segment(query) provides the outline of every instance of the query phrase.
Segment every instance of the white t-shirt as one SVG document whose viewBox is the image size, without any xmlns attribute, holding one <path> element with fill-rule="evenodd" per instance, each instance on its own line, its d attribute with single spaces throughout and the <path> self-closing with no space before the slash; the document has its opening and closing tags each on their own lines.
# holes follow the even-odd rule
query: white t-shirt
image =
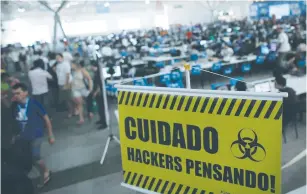
<svg viewBox="0 0 307 194">
<path fill-rule="evenodd" d="M 70 63 L 73 59 L 73 55 L 72 57 L 71 53 L 65 51 L 64 53 L 63 51 L 63 57 L 64 61 L 66 61 Z"/>
<path fill-rule="evenodd" d="M 15 51 L 12 51 L 9 56 L 10 56 L 13 61 L 14 62 L 18 62 L 19 60 L 19 52 Z"/>
<path fill-rule="evenodd" d="M 278 40 L 280 44 L 281 44 L 279 49 L 278 52 L 289 52 L 291 50 L 291 46 L 290 46 L 287 34 L 285 32 L 281 32 L 278 37 Z"/>
<path fill-rule="evenodd" d="M 228 47 L 229 48 L 223 48 L 221 51 L 221 56 L 226 57 L 231 57 L 234 53 L 233 49 Z"/>
<path fill-rule="evenodd" d="M 48 65 L 49 61 L 48 58 L 47 58 L 43 56 L 38 57 L 44 61 L 44 69 L 47 70 L 48 70 Z"/>
<path fill-rule="evenodd" d="M 56 68 L 56 72 L 58 79 L 58 85 L 60 86 L 64 86 L 66 83 L 66 76 L 69 72 L 70 76 L 69 82 L 71 82 L 72 81 L 71 68 L 70 64 L 68 62 L 64 61 L 62 62 L 57 64 Z"/>
<path fill-rule="evenodd" d="M 109 46 L 106 46 L 102 48 L 101 51 L 102 55 L 105 56 L 112 56 L 113 55 L 113 51 L 112 50 Z"/>
<path fill-rule="evenodd" d="M 43 94 L 48 92 L 48 86 L 47 79 L 52 79 L 52 76 L 46 71 L 39 68 L 37 68 L 33 70 L 30 70 L 28 74 L 32 87 L 32 94 L 34 95 L 38 95 Z"/>
</svg>

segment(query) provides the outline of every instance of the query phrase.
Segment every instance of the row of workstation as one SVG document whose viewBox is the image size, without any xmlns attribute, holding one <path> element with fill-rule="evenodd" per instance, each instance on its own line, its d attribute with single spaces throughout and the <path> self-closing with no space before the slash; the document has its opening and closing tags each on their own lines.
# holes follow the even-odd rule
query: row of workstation
<svg viewBox="0 0 307 194">
<path fill-rule="evenodd" d="M 229 61 L 225 62 L 225 61 L 220 64 L 223 66 L 228 66 L 237 64 L 242 63 L 254 61 L 256 58 L 255 54 L 241 58 L 239 58 L 235 56 L 229 58 Z M 124 82 L 130 82 L 134 80 L 140 78 L 129 78 L 125 79 L 119 79 L 107 80 L 106 82 L 108 93 L 109 95 L 114 96 L 116 92 L 116 90 L 114 87 L 115 84 L 118 84 Z M 210 70 L 215 63 L 219 62 L 219 60 L 217 59 L 210 60 L 201 58 L 201 59 L 196 62 L 189 63 L 193 66 L 192 67 L 199 64 L 201 69 L 205 69 Z M 175 69 L 179 69 L 182 73 L 184 70 L 184 68 L 182 63 L 175 63 L 172 65 L 167 65 L 163 67 L 160 68 L 160 73 L 161 75 L 165 74 L 169 74 Z M 149 57 L 145 58 L 146 60 L 151 61 L 151 60 L 169 62 L 167 61 L 178 59 L 184 59 L 188 57 L 184 56 L 181 56 L 179 57 L 162 57 L 164 58 L 159 57 L 155 58 L 153 57 Z M 156 58 L 161 58 L 159 59 Z"/>
</svg>

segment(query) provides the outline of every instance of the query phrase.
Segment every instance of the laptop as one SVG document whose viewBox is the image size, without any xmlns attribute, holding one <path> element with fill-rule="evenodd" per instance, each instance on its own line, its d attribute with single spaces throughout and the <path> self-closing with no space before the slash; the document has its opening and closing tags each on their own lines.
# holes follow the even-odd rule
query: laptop
<svg viewBox="0 0 307 194">
<path fill-rule="evenodd" d="M 255 92 L 270 92 L 274 89 L 271 87 L 274 87 L 272 83 L 268 81 L 268 82 L 259 83 L 254 85 L 255 89 Z"/>
</svg>

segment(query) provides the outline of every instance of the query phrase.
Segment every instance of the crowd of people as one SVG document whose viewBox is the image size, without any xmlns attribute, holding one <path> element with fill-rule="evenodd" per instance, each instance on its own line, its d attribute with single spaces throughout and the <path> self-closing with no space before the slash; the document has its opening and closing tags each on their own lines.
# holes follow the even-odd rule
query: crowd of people
<svg viewBox="0 0 307 194">
<path fill-rule="evenodd" d="M 32 167 L 33 163 L 40 173 L 40 179 L 38 187 L 43 187 L 50 179 L 50 172 L 41 156 L 41 145 L 43 141 L 44 133 L 46 128 L 50 145 L 55 142 L 50 114 L 55 109 L 56 112 L 63 111 L 67 111 L 67 117 L 78 116 L 79 118 L 77 124 L 82 125 L 85 121 L 85 112 L 83 108 L 86 103 L 88 119 L 92 120 L 94 116 L 94 101 L 97 101 L 100 118 L 96 123 L 99 124 L 98 129 L 105 129 L 107 126 L 104 113 L 104 108 L 101 90 L 101 81 L 97 63 L 93 63 L 89 69 L 94 73 L 92 77 L 84 66 L 84 62 L 79 58 L 73 58 L 70 53 L 55 53 L 49 52 L 47 58 L 43 55 L 36 58 L 28 71 L 26 69 L 22 69 L 23 74 L 27 73 L 27 81 L 22 82 L 17 78 L 2 70 L 1 77 L 1 82 L 2 136 L 2 166 L 5 166 L 3 183 L 8 183 L 3 186 L 5 193 L 33 193 L 33 188 L 26 183 L 31 182 L 27 176 Z M 20 69 L 16 68 L 17 73 Z"/>
</svg>

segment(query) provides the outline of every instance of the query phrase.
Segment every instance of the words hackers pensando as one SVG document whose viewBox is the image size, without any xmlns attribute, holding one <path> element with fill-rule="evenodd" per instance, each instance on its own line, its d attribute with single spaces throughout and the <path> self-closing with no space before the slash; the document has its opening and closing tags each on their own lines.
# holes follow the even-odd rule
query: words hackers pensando
<svg viewBox="0 0 307 194">
<path fill-rule="evenodd" d="M 254 189 L 275 193 L 275 176 L 262 172 L 256 172 L 252 170 L 236 168 L 229 166 L 211 163 L 204 161 L 200 161 L 189 158 L 185 158 L 185 156 L 174 156 L 167 153 L 162 153 L 152 152 L 145 149 L 127 147 L 127 160 L 148 165 L 204 178 Z M 214 127 L 208 126 L 202 127 L 190 124 L 173 123 L 171 124 L 165 121 L 152 120 L 140 118 L 134 118 L 129 116 L 124 118 L 124 128 L 126 137 L 130 140 L 140 141 L 146 143 L 151 143 L 195 151 L 203 151 L 208 154 L 217 154 L 219 149 L 219 136 L 218 131 Z M 263 145 L 259 144 L 259 139 L 255 131 L 251 129 L 240 129 L 236 140 L 234 140 L 230 146 L 230 151 L 234 157 L 240 160 L 249 160 L 255 162 L 260 162 L 264 160 L 266 156 L 266 151 Z"/>
</svg>

